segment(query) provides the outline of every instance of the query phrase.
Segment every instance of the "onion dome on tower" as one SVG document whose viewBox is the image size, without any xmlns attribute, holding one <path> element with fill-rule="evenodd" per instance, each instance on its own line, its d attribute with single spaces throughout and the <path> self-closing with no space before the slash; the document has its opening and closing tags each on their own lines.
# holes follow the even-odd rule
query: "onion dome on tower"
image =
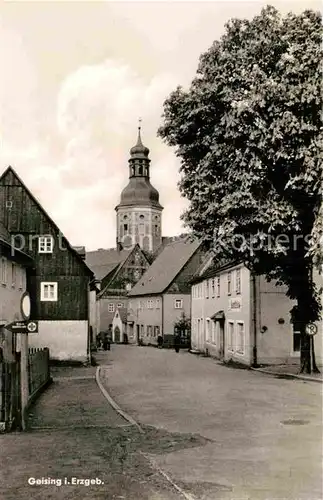
<svg viewBox="0 0 323 500">
<path fill-rule="evenodd" d="M 163 208 L 159 202 L 159 192 L 150 184 L 150 168 L 149 149 L 143 145 L 141 138 L 141 128 L 139 123 L 137 144 L 130 149 L 129 170 L 129 180 L 128 184 L 122 191 L 119 205 L 116 206 L 117 248 L 128 248 L 137 244 L 144 250 L 153 252 L 159 247 L 162 241 L 162 212 Z"/>
<path fill-rule="evenodd" d="M 120 202 L 116 209 L 126 206 L 144 206 L 162 209 L 162 207 L 159 202 L 159 192 L 150 184 L 150 168 L 149 149 L 143 145 L 141 138 L 141 128 L 139 125 L 138 130 L 138 137 L 136 145 L 130 149 L 129 170 L 129 183 L 123 190 L 121 194 Z"/>
</svg>

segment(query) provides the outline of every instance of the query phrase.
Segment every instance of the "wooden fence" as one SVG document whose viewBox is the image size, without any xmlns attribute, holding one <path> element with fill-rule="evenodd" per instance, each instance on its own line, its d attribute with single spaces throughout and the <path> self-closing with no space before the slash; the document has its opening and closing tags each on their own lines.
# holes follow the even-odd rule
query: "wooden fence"
<svg viewBox="0 0 323 500">
<path fill-rule="evenodd" d="M 29 394 L 29 398 L 32 398 L 35 393 L 40 389 L 48 382 L 50 378 L 49 357 L 49 348 L 29 348 L 28 363 L 28 376 Z"/>
<path fill-rule="evenodd" d="M 12 334 L 5 346 L 5 349 L 1 348 L 0 357 L 0 431 L 8 431 L 22 429 L 26 429 L 26 412 L 32 401 L 34 401 L 41 390 L 51 381 L 49 363 L 49 348 L 33 348 L 25 349 L 22 342 L 20 344 L 20 351 L 18 352 L 16 334 Z"/>
<path fill-rule="evenodd" d="M 16 353 L 15 360 L 13 361 L 7 361 L 2 358 L 2 362 L 0 364 L 0 432 L 14 430 L 21 427 L 22 420 L 21 409 L 21 394 L 20 377 L 21 373 L 20 368 L 20 353 Z"/>
</svg>

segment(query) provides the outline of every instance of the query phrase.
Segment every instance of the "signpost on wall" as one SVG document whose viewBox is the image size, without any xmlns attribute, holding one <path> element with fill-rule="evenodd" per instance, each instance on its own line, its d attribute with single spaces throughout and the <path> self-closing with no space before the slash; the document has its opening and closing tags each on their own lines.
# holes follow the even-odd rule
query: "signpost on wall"
<svg viewBox="0 0 323 500">
<path fill-rule="evenodd" d="M 307 323 L 305 330 L 307 335 L 311 336 L 311 337 L 315 335 L 316 334 L 318 330 L 317 325 L 313 323 L 309 323 L 308 325 Z"/>
<path fill-rule="evenodd" d="M 38 332 L 38 322 L 30 320 L 31 304 L 30 297 L 28 292 L 24 292 L 21 298 L 20 305 L 20 309 L 23 320 L 21 321 L 15 321 L 6 325 L 5 328 L 9 331 L 13 333 L 16 338 L 16 351 L 20 353 L 20 372 L 21 406 L 21 421 L 22 429 L 26 431 L 27 425 L 25 411 L 28 401 L 29 396 L 28 375 L 28 333 L 34 333 Z"/>
</svg>

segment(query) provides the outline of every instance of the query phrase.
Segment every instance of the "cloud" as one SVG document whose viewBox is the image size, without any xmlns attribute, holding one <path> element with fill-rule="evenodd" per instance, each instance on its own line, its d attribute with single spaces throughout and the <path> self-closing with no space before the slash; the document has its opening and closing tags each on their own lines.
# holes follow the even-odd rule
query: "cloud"
<svg viewBox="0 0 323 500">
<path fill-rule="evenodd" d="M 95 232 L 97 227 L 103 227 L 109 221 L 112 225 L 108 241 L 115 240 L 115 207 L 119 201 L 121 191 L 128 182 L 128 169 L 129 149 L 135 144 L 137 133 L 138 117 L 143 117 L 142 130 L 143 141 L 151 150 L 151 181 L 160 192 L 161 202 L 165 207 L 165 216 L 174 228 L 174 216 L 178 215 L 178 225 L 180 229 L 179 215 L 181 211 L 182 201 L 177 190 L 178 174 L 177 159 L 155 134 L 161 122 L 162 104 L 169 93 L 176 87 L 177 79 L 174 75 L 162 73 L 149 80 L 143 79 L 129 66 L 119 61 L 107 60 L 100 64 L 82 67 L 68 76 L 62 84 L 58 95 L 57 114 L 57 124 L 59 132 L 65 141 L 65 160 L 58 170 L 62 186 L 72 194 L 68 202 L 70 219 L 76 216 L 76 206 L 81 207 L 82 213 L 86 214 L 81 223 L 86 224 L 91 235 L 91 244 L 98 239 Z M 168 205 L 171 213 L 167 217 Z"/>
</svg>

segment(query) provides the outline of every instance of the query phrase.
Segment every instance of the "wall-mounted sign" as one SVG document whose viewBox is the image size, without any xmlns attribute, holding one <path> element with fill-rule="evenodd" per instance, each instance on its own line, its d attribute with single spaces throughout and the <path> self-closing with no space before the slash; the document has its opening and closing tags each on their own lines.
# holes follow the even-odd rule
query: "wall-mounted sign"
<svg viewBox="0 0 323 500">
<path fill-rule="evenodd" d="M 6 325 L 5 324 L 5 328 L 10 331 L 14 333 L 37 333 L 38 331 L 38 321 L 15 321 L 11 323 Z"/>
<path fill-rule="evenodd" d="M 229 301 L 228 310 L 233 311 L 240 311 L 242 306 L 241 297 L 238 297 L 234 298 L 229 298 Z"/>
<path fill-rule="evenodd" d="M 24 292 L 21 298 L 21 313 L 24 319 L 24 320 L 28 320 L 30 318 L 31 308 L 31 303 L 30 296 L 28 292 Z"/>
<path fill-rule="evenodd" d="M 306 325 L 306 334 L 310 336 L 312 336 L 316 334 L 318 329 L 316 324 L 312 323 L 310 323 Z"/>
</svg>

